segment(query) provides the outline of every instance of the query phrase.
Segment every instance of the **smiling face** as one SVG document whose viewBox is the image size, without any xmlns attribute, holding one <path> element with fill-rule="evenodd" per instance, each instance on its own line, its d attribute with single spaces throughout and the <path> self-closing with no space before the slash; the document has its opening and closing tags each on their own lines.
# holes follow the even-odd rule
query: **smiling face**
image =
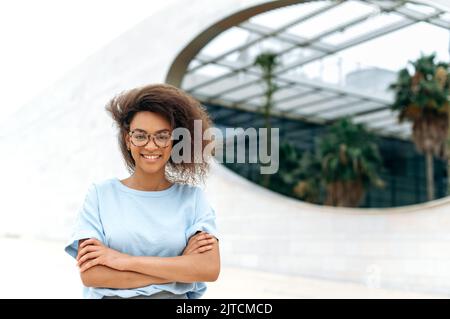
<svg viewBox="0 0 450 319">
<path fill-rule="evenodd" d="M 130 131 L 135 131 L 134 144 L 132 143 L 130 135 L 126 134 L 126 143 L 136 164 L 136 172 L 147 174 L 161 173 L 165 171 L 165 166 L 170 157 L 172 148 L 172 140 L 168 140 L 167 147 L 158 147 L 155 143 L 155 139 L 158 144 L 163 145 L 161 144 L 172 130 L 169 122 L 164 117 L 157 113 L 147 111 L 143 111 L 135 114 L 130 124 Z M 135 144 L 140 145 L 140 141 L 145 140 L 147 134 L 152 134 L 152 137 L 145 146 L 136 146 Z M 155 134 L 159 134 L 156 138 Z"/>
</svg>

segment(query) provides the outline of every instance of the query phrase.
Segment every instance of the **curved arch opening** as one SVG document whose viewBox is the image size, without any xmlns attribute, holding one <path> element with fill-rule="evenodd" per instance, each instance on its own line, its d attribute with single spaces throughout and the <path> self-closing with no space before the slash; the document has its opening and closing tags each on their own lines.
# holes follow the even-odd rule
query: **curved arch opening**
<svg viewBox="0 0 450 319">
<path fill-rule="evenodd" d="M 260 109 L 264 103 L 265 95 L 261 72 L 253 63 L 257 55 L 266 51 L 275 52 L 282 60 L 282 68 L 275 76 L 278 88 L 272 114 L 273 126 L 280 126 L 280 139 L 293 141 L 299 153 L 316 150 L 315 137 L 324 135 L 336 121 L 349 116 L 355 123 L 365 125 L 369 132 L 377 136 L 384 169 L 380 174 L 386 186 L 382 189 L 371 185 L 366 188 L 358 207 L 395 207 L 427 202 L 425 159 L 416 150 L 411 140 L 412 125 L 408 123 L 397 124 L 397 114 L 391 110 L 392 96 L 385 92 L 386 86 L 393 82 L 401 65 L 416 57 L 419 48 L 436 51 L 440 60 L 448 60 L 448 46 L 446 51 L 440 46 L 429 46 L 427 40 L 433 38 L 435 43 L 448 43 L 450 24 L 450 15 L 439 8 L 424 2 L 395 2 L 383 6 L 375 1 L 348 1 L 344 3 L 331 1 L 275 1 L 256 6 L 236 13 L 217 22 L 200 34 L 180 52 L 171 66 L 166 78 L 166 82 L 184 89 L 198 99 L 208 108 L 216 125 L 223 127 L 262 127 L 265 121 Z M 447 162 L 436 157 L 433 161 L 435 198 L 441 198 L 447 195 Z M 418 46 L 406 44 L 408 56 L 395 55 L 396 47 L 388 47 L 409 34 L 415 34 L 414 39 Z M 228 167 L 246 178 L 258 183 L 257 170 L 248 165 L 228 165 Z M 278 185 L 272 189 L 289 196 L 298 197 L 294 192 L 306 192 L 300 182 L 290 186 L 291 193 Z M 363 61 L 352 61 L 349 57 L 366 57 Z M 380 62 L 376 59 L 384 55 L 386 60 Z M 319 192 L 324 199 L 327 189 Z M 344 15 L 346 21 L 335 20 Z M 361 187 L 355 183 L 350 189 Z"/>
</svg>

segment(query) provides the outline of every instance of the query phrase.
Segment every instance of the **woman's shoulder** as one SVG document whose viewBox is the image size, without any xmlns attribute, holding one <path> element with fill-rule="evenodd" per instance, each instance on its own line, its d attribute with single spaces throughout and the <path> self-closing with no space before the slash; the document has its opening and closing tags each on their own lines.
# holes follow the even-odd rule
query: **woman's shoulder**
<svg viewBox="0 0 450 319">
<path fill-rule="evenodd" d="M 110 188 L 113 187 L 114 184 L 116 180 L 118 180 L 119 179 L 113 177 L 111 178 L 105 178 L 91 181 L 88 188 L 90 192 L 94 191 L 99 192 L 97 191 L 102 191 Z"/>
<path fill-rule="evenodd" d="M 92 181 L 92 185 L 93 185 L 97 188 L 101 188 L 110 187 L 114 184 L 117 179 L 117 181 L 120 180 L 116 177 L 111 177 L 109 178 L 105 178 Z"/>
<path fill-rule="evenodd" d="M 175 185 L 178 189 L 180 193 L 182 193 L 186 195 L 196 195 L 200 188 L 201 187 L 197 185 L 178 183 L 174 183 L 177 185 Z"/>
<path fill-rule="evenodd" d="M 207 197 L 206 193 L 206 189 L 204 185 L 181 184 L 180 184 L 178 184 L 179 193 L 184 197 L 189 197 L 189 200 L 200 201 L 205 200 L 206 196 Z"/>
</svg>

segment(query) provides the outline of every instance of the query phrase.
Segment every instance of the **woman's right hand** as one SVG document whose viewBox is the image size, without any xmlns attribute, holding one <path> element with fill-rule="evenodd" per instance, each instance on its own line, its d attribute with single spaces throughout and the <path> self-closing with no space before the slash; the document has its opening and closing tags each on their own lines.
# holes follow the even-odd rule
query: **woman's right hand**
<svg viewBox="0 0 450 319">
<path fill-rule="evenodd" d="M 194 235 L 189 239 L 188 243 L 183 252 L 182 255 L 187 255 L 194 254 L 203 253 L 212 249 L 212 244 L 216 241 L 215 237 L 206 232 L 202 231 Z"/>
</svg>

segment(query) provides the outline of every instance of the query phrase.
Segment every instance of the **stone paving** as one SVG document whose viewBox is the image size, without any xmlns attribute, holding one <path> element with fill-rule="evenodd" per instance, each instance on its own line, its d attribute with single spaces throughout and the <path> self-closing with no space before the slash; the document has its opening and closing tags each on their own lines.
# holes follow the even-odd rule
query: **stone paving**
<svg viewBox="0 0 450 319">
<path fill-rule="evenodd" d="M 3 253 L 0 275 L 0 281 L 2 285 L 0 292 L 0 298 L 81 298 L 81 286 L 74 260 L 63 252 L 64 243 L 26 238 L 17 239 L 13 238 L 0 238 L 0 249 Z M 223 266 L 218 282 L 208 283 L 209 287 L 203 298 L 220 298 L 325 298 L 438 298 L 446 296 L 422 294 L 404 291 L 369 288 L 358 284 L 339 282 L 294 276 L 290 276 L 246 269 Z"/>
</svg>

